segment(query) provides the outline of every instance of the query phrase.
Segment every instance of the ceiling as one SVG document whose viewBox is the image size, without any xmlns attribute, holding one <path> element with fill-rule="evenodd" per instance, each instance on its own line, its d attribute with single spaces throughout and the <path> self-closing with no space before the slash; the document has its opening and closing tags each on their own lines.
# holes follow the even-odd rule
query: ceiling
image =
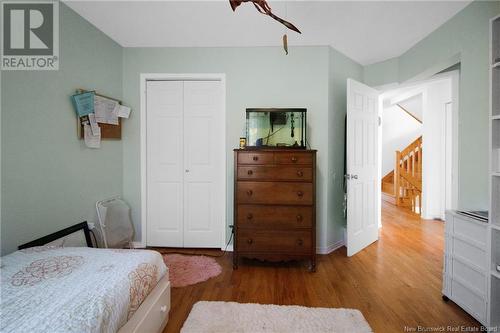
<svg viewBox="0 0 500 333">
<path fill-rule="evenodd" d="M 268 17 L 258 13 L 251 3 L 244 3 L 233 13 L 227 1 L 146 1 L 65 1 L 67 5 L 121 45 L 125 47 L 176 47 L 279 46 L 284 29 L 282 25 Z M 290 52 L 293 52 L 293 46 L 308 46 L 329 45 L 361 64 L 366 65 L 399 56 L 437 28 L 472 1 L 291 1 L 287 2 L 268 0 L 275 14 L 291 21 L 302 31 L 301 35 L 292 31 L 288 32 Z"/>
</svg>

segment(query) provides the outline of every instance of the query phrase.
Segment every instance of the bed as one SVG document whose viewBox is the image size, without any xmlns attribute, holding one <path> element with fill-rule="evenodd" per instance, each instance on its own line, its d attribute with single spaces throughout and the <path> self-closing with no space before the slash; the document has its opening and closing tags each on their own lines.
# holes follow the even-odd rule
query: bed
<svg viewBox="0 0 500 333">
<path fill-rule="evenodd" d="M 159 252 L 146 250 L 100 249 L 92 248 L 86 222 L 46 237 L 20 246 L 20 250 L 2 257 L 0 315 L 0 332 L 117 332 L 121 333 L 142 332 L 161 332 L 167 323 L 170 306 L 170 284 L 168 278 L 168 271 Z M 73 233 L 83 231 L 88 247 L 64 247 L 53 243 L 68 236 L 69 230 Z"/>
</svg>

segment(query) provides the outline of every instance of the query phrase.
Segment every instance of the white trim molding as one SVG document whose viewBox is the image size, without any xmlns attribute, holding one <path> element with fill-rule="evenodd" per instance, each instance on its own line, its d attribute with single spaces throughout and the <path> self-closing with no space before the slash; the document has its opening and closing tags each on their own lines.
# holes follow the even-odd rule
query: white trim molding
<svg viewBox="0 0 500 333">
<path fill-rule="evenodd" d="M 316 249 L 316 253 L 326 255 L 324 254 L 329 254 L 335 251 L 343 246 L 345 246 L 345 242 L 343 239 L 324 247 L 317 247 Z"/>
<path fill-rule="evenodd" d="M 226 75 L 223 73 L 204 73 L 198 74 L 194 73 L 182 74 L 158 73 L 140 73 L 140 131 L 141 183 L 141 219 L 140 223 L 141 227 L 141 240 L 133 242 L 134 247 L 143 248 L 147 246 L 147 160 L 146 149 L 147 145 L 146 134 L 147 129 L 146 124 L 146 85 L 147 81 L 220 81 L 222 86 L 223 94 L 223 99 L 222 103 L 223 111 L 223 116 L 220 121 L 224 124 L 223 156 L 220 157 L 223 159 L 223 167 L 221 171 L 223 174 L 223 195 L 224 197 L 222 201 L 224 206 L 223 211 L 225 215 L 222 219 L 221 224 L 221 238 L 220 240 L 221 248 L 225 248 L 226 242 L 227 216 L 227 189 L 226 182 L 227 174 L 226 170 L 227 160 L 226 154 L 227 142 L 226 103 Z"/>
</svg>

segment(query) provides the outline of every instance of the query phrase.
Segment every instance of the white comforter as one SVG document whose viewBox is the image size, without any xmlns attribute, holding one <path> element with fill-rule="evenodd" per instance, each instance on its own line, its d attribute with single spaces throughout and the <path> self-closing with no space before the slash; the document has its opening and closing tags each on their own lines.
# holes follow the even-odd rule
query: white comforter
<svg viewBox="0 0 500 333">
<path fill-rule="evenodd" d="M 82 248 L 36 247 L 13 253 L 3 257 L 1 271 L 0 332 L 115 332 L 124 325 L 161 278 L 168 272 L 159 252 L 144 250 L 122 250 Z"/>
</svg>

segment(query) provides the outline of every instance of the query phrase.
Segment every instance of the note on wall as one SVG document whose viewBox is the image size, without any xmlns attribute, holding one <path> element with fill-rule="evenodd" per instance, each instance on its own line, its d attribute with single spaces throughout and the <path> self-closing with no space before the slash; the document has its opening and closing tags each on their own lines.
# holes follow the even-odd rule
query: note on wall
<svg viewBox="0 0 500 333">
<path fill-rule="evenodd" d="M 94 101 L 96 96 L 95 96 L 94 92 L 84 92 L 86 93 L 76 94 L 71 96 L 72 102 L 76 112 L 79 117 L 87 116 L 89 114 L 94 112 Z"/>
<path fill-rule="evenodd" d="M 85 145 L 89 148 L 100 148 L 101 140 L 101 134 L 99 126 L 96 134 L 93 133 L 90 125 L 86 124 L 84 126 L 84 139 Z"/>
<path fill-rule="evenodd" d="M 129 118 L 131 110 L 131 108 L 123 105 L 119 105 L 118 109 L 117 114 L 118 117 L 127 118 Z"/>
<path fill-rule="evenodd" d="M 100 96 L 96 95 L 94 99 L 94 110 L 96 122 L 110 124 L 115 125 L 119 125 L 117 113 L 120 104 L 116 101 Z"/>
<path fill-rule="evenodd" d="M 98 124 L 96 120 L 95 114 L 94 113 L 90 113 L 88 116 L 91 129 L 93 135 L 97 135 L 100 134 L 100 129 Z"/>
</svg>

